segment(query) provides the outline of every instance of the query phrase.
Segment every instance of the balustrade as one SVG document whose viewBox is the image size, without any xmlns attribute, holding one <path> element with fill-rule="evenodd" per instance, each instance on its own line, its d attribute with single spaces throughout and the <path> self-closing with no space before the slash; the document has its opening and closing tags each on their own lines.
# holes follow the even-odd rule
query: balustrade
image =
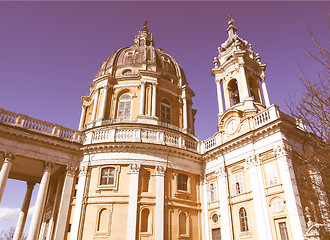
<svg viewBox="0 0 330 240">
<path fill-rule="evenodd" d="M 26 129 L 31 131 L 36 132 L 47 135 L 54 136 L 67 140 L 81 142 L 82 138 L 82 134 L 78 131 L 77 131 L 54 124 L 43 121 L 36 119 L 20 114 L 14 113 L 0 108 L 0 123 L 6 124 Z"/>
</svg>

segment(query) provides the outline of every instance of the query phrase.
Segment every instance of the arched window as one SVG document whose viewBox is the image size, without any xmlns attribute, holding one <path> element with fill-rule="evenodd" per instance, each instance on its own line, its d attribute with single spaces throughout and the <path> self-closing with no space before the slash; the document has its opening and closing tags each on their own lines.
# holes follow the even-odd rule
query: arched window
<svg viewBox="0 0 330 240">
<path fill-rule="evenodd" d="M 237 82 L 234 78 L 234 80 L 230 80 L 232 81 L 228 84 L 228 89 L 230 93 L 231 104 L 234 105 L 239 103 L 239 101 L 240 103 L 239 94 Z"/>
<path fill-rule="evenodd" d="M 104 208 L 100 210 L 98 216 L 97 230 L 98 232 L 102 232 L 104 233 L 108 232 L 109 218 L 109 210 L 105 208 Z"/>
<path fill-rule="evenodd" d="M 104 167 L 101 171 L 100 185 L 114 185 L 115 175 L 115 168 L 113 167 L 106 167 L 105 169 Z"/>
<path fill-rule="evenodd" d="M 179 215 L 179 233 L 180 237 L 182 235 L 187 235 L 187 221 L 186 214 L 183 212 L 182 211 Z"/>
<path fill-rule="evenodd" d="M 140 232 L 149 232 L 149 220 L 150 210 L 148 208 L 144 208 L 141 213 L 141 228 Z"/>
<path fill-rule="evenodd" d="M 248 226 L 248 222 L 247 213 L 244 207 L 243 207 L 239 209 L 240 226 L 241 233 L 242 232 L 249 231 Z"/>
<path fill-rule="evenodd" d="M 161 122 L 170 123 L 171 123 L 171 104 L 167 99 L 163 99 L 161 102 L 161 114 L 160 118 Z"/>
<path fill-rule="evenodd" d="M 121 121 L 125 121 L 130 120 L 131 116 L 131 112 L 132 98 L 130 94 L 129 93 L 125 93 L 120 96 L 118 104 L 117 116 L 117 120 Z"/>
<path fill-rule="evenodd" d="M 127 76 L 127 75 L 131 75 L 132 74 L 132 70 L 128 69 L 127 69 L 123 71 L 122 75 Z"/>
</svg>

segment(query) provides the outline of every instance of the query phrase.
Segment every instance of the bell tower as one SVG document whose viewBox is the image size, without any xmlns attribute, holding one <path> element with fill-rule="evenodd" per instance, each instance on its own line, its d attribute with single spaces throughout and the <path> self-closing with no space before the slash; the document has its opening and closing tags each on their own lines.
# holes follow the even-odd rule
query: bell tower
<svg viewBox="0 0 330 240">
<path fill-rule="evenodd" d="M 232 110 L 236 110 L 241 115 L 247 117 L 251 116 L 264 109 L 270 106 L 270 103 L 265 81 L 265 74 L 266 64 L 261 62 L 259 54 L 254 52 L 251 45 L 237 35 L 237 29 L 234 25 L 235 20 L 229 14 L 228 19 L 228 26 L 227 30 L 228 34 L 228 39 L 218 47 L 218 56 L 214 58 L 214 68 L 212 68 L 212 76 L 215 76 L 215 80 L 217 88 L 218 105 L 219 109 L 218 119 L 220 124 L 225 113 Z"/>
</svg>

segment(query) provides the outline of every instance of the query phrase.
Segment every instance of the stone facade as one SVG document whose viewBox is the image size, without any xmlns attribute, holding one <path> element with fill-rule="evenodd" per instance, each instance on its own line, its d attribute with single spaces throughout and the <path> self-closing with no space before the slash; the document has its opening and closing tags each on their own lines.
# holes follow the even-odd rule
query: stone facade
<svg viewBox="0 0 330 240">
<path fill-rule="evenodd" d="M 82 112 L 78 132 L 3 110 L 0 114 L 0 131 L 7 134 L 1 134 L 1 153 L 3 157 L 0 179 L 0 198 L 8 177 L 28 181 L 26 198 L 16 230 L 18 240 L 24 225 L 30 197 L 34 183 L 40 183 L 36 207 L 32 220 L 28 239 L 115 239 L 144 240 L 181 239 L 202 240 L 221 239 L 304 239 L 318 234 L 318 229 L 325 225 L 312 223 L 311 213 L 305 216 L 304 207 L 309 207 L 310 202 L 301 193 L 301 187 L 297 181 L 297 172 L 292 152 L 302 152 L 300 141 L 308 133 L 300 122 L 281 112 L 277 106 L 270 104 L 265 79 L 266 66 L 248 42 L 238 37 L 233 19 L 229 17 L 228 38 L 219 48 L 212 71 L 217 89 L 219 107 L 218 122 L 218 131 L 209 139 L 200 142 L 194 135 L 194 120 L 196 111 L 192 107 L 193 92 L 189 87 L 183 71 L 175 59 L 162 50 L 154 48 L 154 40 L 146 24 L 136 37 L 133 46 L 119 49 L 103 62 L 89 89 L 89 95 L 82 95 Z M 312 219 L 323 219 L 322 223 L 328 221 L 327 216 L 320 211 Z M 20 167 L 24 164 L 37 167 L 24 173 Z M 32 139 L 28 144 L 23 138 Z"/>
</svg>

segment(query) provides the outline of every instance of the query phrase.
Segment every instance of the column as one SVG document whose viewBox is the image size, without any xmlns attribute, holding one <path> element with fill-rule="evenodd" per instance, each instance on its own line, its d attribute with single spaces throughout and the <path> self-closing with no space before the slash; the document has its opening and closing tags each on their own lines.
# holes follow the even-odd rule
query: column
<svg viewBox="0 0 330 240">
<path fill-rule="evenodd" d="M 222 96 L 221 87 L 221 79 L 216 79 L 217 92 L 218 104 L 219 115 L 223 114 L 224 111 L 223 106 Z"/>
<path fill-rule="evenodd" d="M 268 211 L 268 208 L 266 200 L 266 196 L 263 182 L 264 180 L 259 160 L 257 159 L 256 155 L 253 155 L 246 158 L 246 160 L 249 170 L 250 180 L 252 191 L 253 200 L 256 219 L 258 219 L 257 227 L 259 239 L 271 240 L 272 236 Z"/>
<path fill-rule="evenodd" d="M 221 166 L 216 173 L 217 175 L 219 194 L 221 222 L 221 233 L 222 239 L 231 240 L 233 239 L 232 228 L 231 214 L 230 212 L 229 201 L 228 182 L 226 174 L 226 170 L 224 166 Z"/>
<path fill-rule="evenodd" d="M 56 208 L 58 204 L 59 199 L 61 192 L 61 190 L 63 186 L 63 178 L 61 175 L 60 179 L 57 180 L 57 186 L 56 190 L 55 199 L 52 211 L 52 215 L 49 221 L 48 228 L 46 231 L 47 233 L 46 240 L 51 240 L 52 238 L 53 231 L 54 227 L 54 220 L 55 216 L 57 213 L 57 208 Z"/>
<path fill-rule="evenodd" d="M 158 83 L 152 83 L 152 116 L 156 116 L 156 100 L 157 86 L 156 88 L 157 84 Z"/>
<path fill-rule="evenodd" d="M 244 65 L 244 61 L 242 57 L 239 57 L 239 61 L 238 62 L 240 70 L 241 76 L 241 80 L 240 82 L 242 83 L 243 93 L 241 99 L 240 99 L 242 103 L 247 97 L 248 99 L 250 95 L 249 93 L 248 84 L 247 86 L 247 81 L 245 73 Z"/>
<path fill-rule="evenodd" d="M 3 162 L 4 160 L 0 173 L 0 203 L 2 198 L 4 191 L 5 187 L 8 177 L 14 156 L 13 154 L 6 152 L 4 152 L 4 157 Z"/>
<path fill-rule="evenodd" d="M 201 199 L 202 217 L 202 239 L 204 240 L 208 240 L 210 239 L 209 232 L 209 221 L 208 214 L 207 195 L 206 180 L 205 175 L 200 175 L 200 191 Z"/>
<path fill-rule="evenodd" d="M 67 220 L 70 203 L 69 199 L 70 199 L 73 187 L 74 180 L 76 168 L 71 166 L 67 166 L 67 169 L 64 183 L 62 191 L 61 199 L 59 207 L 58 214 L 55 231 L 55 235 L 54 239 L 56 240 L 60 240 L 64 239 Z"/>
<path fill-rule="evenodd" d="M 137 217 L 137 208 L 138 192 L 139 174 L 140 164 L 136 164 L 132 163 L 134 164 L 130 164 L 130 173 L 129 171 L 130 177 L 129 200 L 127 226 L 126 239 L 133 240 L 135 240 L 136 235 Z"/>
<path fill-rule="evenodd" d="M 156 169 L 156 199 L 155 220 L 155 239 L 159 240 L 163 240 L 164 238 L 164 183 L 165 185 L 164 179 L 165 175 L 166 167 L 160 166 L 156 166 L 155 171 Z"/>
<path fill-rule="evenodd" d="M 82 105 L 82 109 L 79 125 L 79 130 L 83 130 L 82 129 L 84 126 L 85 117 L 86 113 L 86 106 L 84 105 Z"/>
<path fill-rule="evenodd" d="M 43 212 L 45 204 L 47 193 L 51 172 L 52 164 L 45 161 L 44 165 L 44 169 L 39 188 L 37 197 L 33 214 L 31 221 L 30 227 L 27 240 L 34 240 L 38 237 L 41 221 L 43 217 Z"/>
<path fill-rule="evenodd" d="M 105 118 L 106 106 L 107 97 L 108 93 L 108 86 L 104 86 L 103 90 L 104 94 L 103 92 L 102 106 L 101 117 L 100 117 L 102 121 Z"/>
<path fill-rule="evenodd" d="M 80 223 L 81 214 L 83 202 L 85 187 L 88 167 L 86 166 L 81 166 L 79 170 L 80 170 L 78 181 L 77 191 L 76 196 L 73 219 L 71 227 L 71 232 L 70 239 L 72 240 L 76 240 L 78 239 L 78 235 Z"/>
<path fill-rule="evenodd" d="M 92 116 L 91 120 L 92 122 L 96 120 L 96 115 L 97 105 L 98 101 L 99 89 L 94 90 L 96 91 L 94 99 L 94 103 L 93 108 Z"/>
<path fill-rule="evenodd" d="M 268 93 L 265 80 L 265 74 L 266 73 L 262 72 L 260 78 L 262 89 L 263 94 L 265 103 L 265 106 L 268 107 L 270 106 L 270 102 Z"/>
<path fill-rule="evenodd" d="M 182 90 L 182 94 L 183 110 L 183 129 L 188 129 L 188 115 L 187 110 L 188 110 L 186 93 L 185 89 L 185 85 L 184 88 Z"/>
<path fill-rule="evenodd" d="M 27 216 L 30 203 L 33 190 L 34 186 L 35 186 L 35 182 L 27 182 L 27 189 L 20 213 L 16 227 L 13 238 L 13 240 L 21 240 L 24 228 L 26 221 Z"/>
<path fill-rule="evenodd" d="M 303 211 L 298 191 L 297 187 L 291 159 L 290 158 L 288 146 L 283 144 L 274 149 L 275 153 L 276 153 L 278 165 L 285 197 L 286 205 L 288 212 L 288 218 L 290 222 L 292 232 L 294 233 L 293 240 L 304 239 L 304 234 L 306 230 L 306 225 L 305 220 L 303 215 Z"/>
<path fill-rule="evenodd" d="M 193 116 L 192 111 L 192 100 L 190 100 L 188 106 L 189 123 L 190 131 L 193 132 L 194 130 Z"/>
<path fill-rule="evenodd" d="M 141 80 L 141 86 L 140 101 L 139 115 L 144 115 L 145 107 L 145 86 L 146 82 L 145 80 Z"/>
</svg>

